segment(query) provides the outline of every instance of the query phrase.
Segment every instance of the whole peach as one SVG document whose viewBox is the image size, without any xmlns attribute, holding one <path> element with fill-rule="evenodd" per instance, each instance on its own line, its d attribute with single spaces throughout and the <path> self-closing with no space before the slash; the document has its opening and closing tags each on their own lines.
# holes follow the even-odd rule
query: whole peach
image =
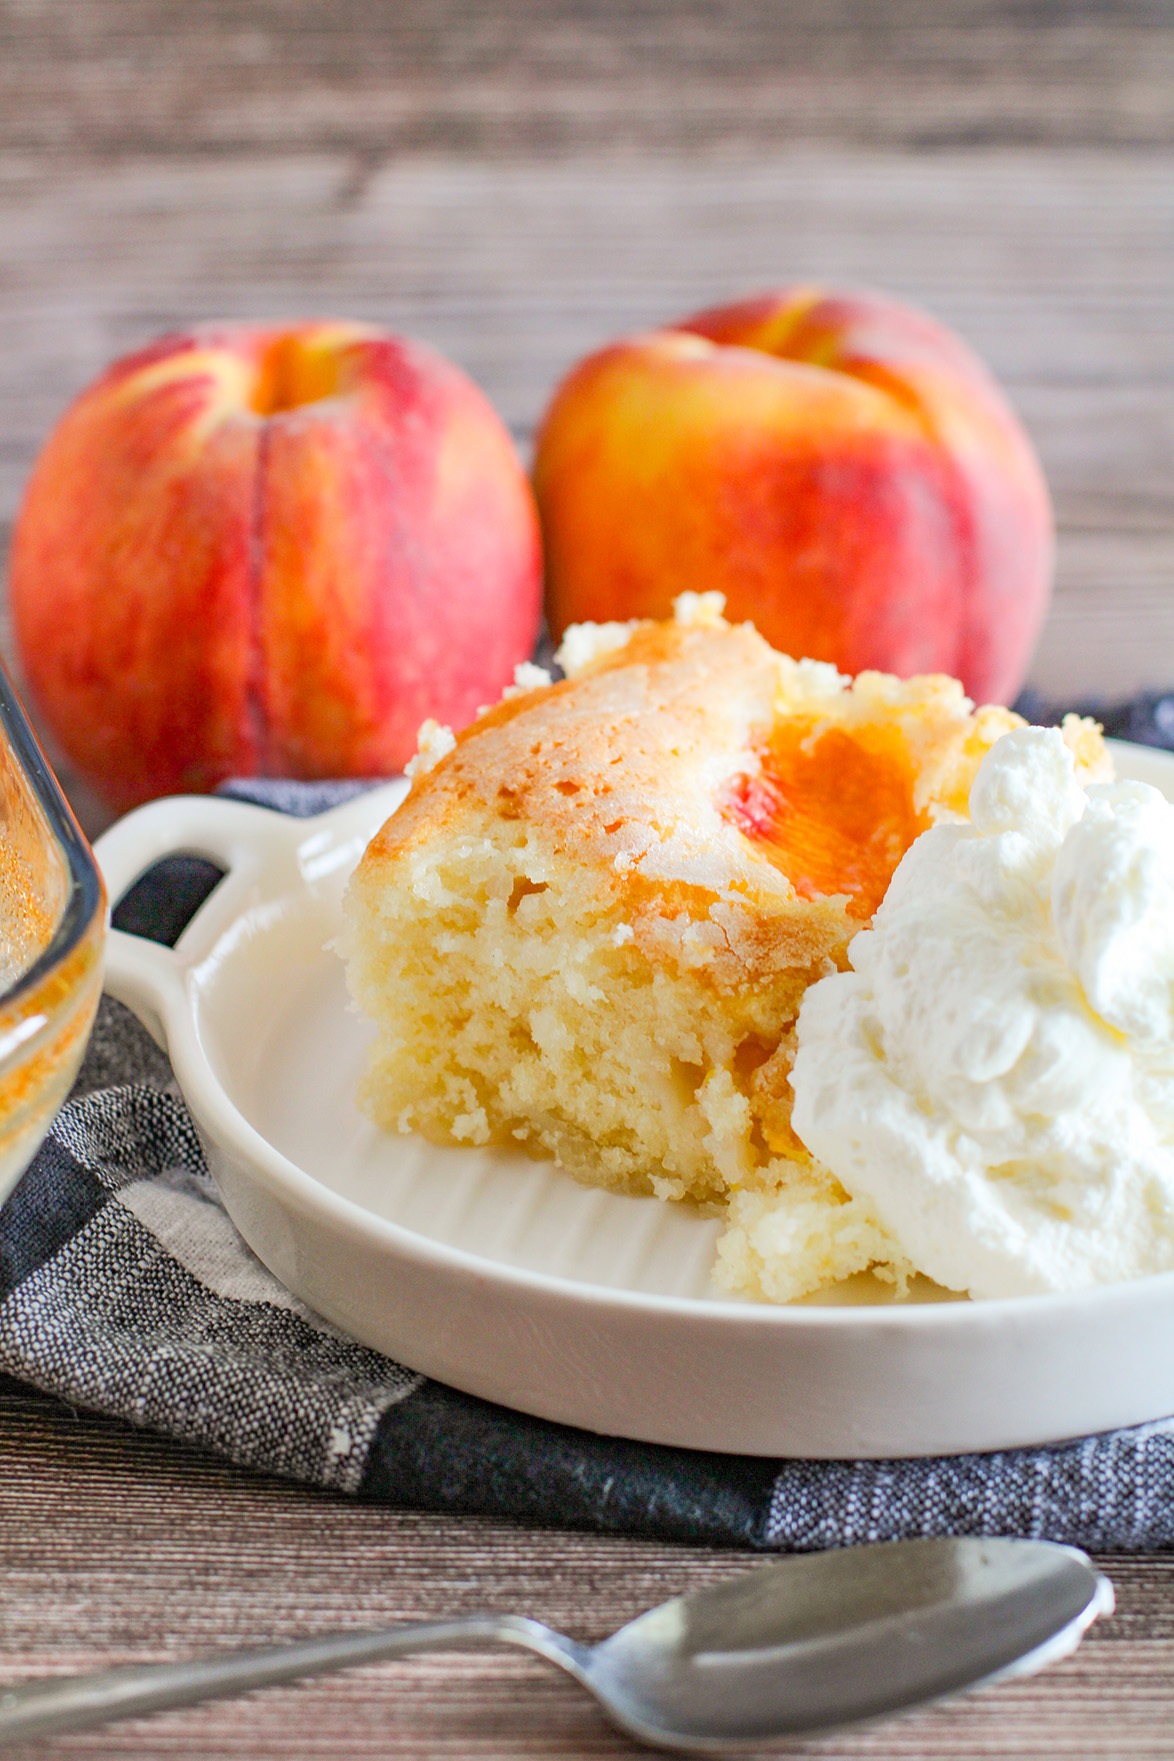
<svg viewBox="0 0 1174 1761">
<path fill-rule="evenodd" d="M 873 667 L 902 674 L 951 673 L 980 701 L 1010 701 L 1023 679 L 1050 593 L 1054 533 L 1046 485 L 1030 442 L 988 371 L 957 337 L 927 316 L 880 294 L 788 288 L 618 342 L 580 363 L 557 390 L 539 432 L 534 473 L 547 557 L 547 612 L 556 633 L 571 622 L 666 615 L 680 590 L 722 590 L 731 619 L 752 619 L 773 645 L 792 654 L 831 661 L 850 673 Z"/>
<path fill-rule="evenodd" d="M 212 326 L 166 338 L 113 365 L 68 409 L 37 461 L 16 527 L 10 592 L 20 654 L 34 700 L 69 757 L 116 809 L 171 791 L 206 791 L 231 773 L 331 778 L 386 774 L 403 767 L 425 717 L 461 725 L 511 681 L 514 665 L 531 652 L 540 613 L 541 563 L 534 501 L 508 434 L 482 394 L 459 369 L 428 349 L 362 325 L 319 322 L 289 326 Z"/>
</svg>

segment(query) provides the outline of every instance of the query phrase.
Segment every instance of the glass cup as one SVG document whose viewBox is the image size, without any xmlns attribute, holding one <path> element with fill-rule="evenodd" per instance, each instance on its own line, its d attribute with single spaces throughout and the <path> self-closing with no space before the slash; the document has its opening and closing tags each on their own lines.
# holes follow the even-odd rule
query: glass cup
<svg viewBox="0 0 1174 1761">
<path fill-rule="evenodd" d="M 0 1202 L 10 1192 L 31 1160 L 72 1084 L 85 1047 L 101 991 L 106 919 L 105 891 L 98 867 L 34 735 L 7 672 L 0 665 Z"/>
</svg>

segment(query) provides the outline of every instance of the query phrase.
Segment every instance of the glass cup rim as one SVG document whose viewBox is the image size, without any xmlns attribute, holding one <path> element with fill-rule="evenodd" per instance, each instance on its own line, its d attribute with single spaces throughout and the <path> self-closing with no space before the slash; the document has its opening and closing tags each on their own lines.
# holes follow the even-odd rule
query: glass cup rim
<svg viewBox="0 0 1174 1761">
<path fill-rule="evenodd" d="M 5 664 L 0 659 L 0 733 L 6 739 L 44 815 L 48 829 L 65 858 L 70 890 L 59 920 L 46 946 L 32 963 L 10 986 L 0 992 L 0 1009 L 18 1002 L 76 950 L 105 904 L 104 888 L 98 865 L 38 741 Z"/>
</svg>

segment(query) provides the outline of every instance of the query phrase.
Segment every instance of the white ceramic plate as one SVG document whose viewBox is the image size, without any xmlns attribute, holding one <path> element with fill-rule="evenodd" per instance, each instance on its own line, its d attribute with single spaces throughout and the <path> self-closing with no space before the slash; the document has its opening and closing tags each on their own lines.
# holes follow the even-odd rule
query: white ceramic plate
<svg viewBox="0 0 1174 1761">
<path fill-rule="evenodd" d="M 986 1302 L 864 1303 L 883 1288 L 860 1280 L 839 1306 L 772 1307 L 719 1299 L 708 1284 L 717 1225 L 677 1207 L 585 1189 L 551 1166 L 501 1151 L 445 1150 L 380 1132 L 359 1115 L 353 1099 L 369 1029 L 348 1006 L 341 965 L 328 946 L 338 927 L 341 892 L 368 839 L 403 796 L 394 783 L 309 822 L 209 797 L 165 799 L 128 816 L 102 838 L 96 851 L 114 901 L 158 857 L 181 850 L 210 857 L 229 871 L 172 951 L 113 932 L 106 987 L 135 1010 L 169 1052 L 228 1211 L 255 1252 L 292 1291 L 354 1337 L 458 1388 L 550 1418 L 632 1438 L 753 1454 L 828 1457 L 928 1455 L 1030 1444 L 1152 1419 L 1174 1411 L 1174 1273 L 1081 1295 Z M 1174 800 L 1174 756 L 1117 744 L 1118 774 L 1153 782 Z"/>
</svg>

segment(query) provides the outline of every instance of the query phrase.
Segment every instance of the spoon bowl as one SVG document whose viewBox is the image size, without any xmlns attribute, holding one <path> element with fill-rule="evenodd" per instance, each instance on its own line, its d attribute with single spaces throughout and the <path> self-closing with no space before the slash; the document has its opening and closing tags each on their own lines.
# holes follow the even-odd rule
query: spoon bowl
<svg viewBox="0 0 1174 1761">
<path fill-rule="evenodd" d="M 367 1632 L 340 1633 L 287 1645 L 229 1652 L 180 1664 L 158 1664 L 17 1685 L 0 1694 L 0 1741 L 25 1740 L 222 1697 L 318 1673 L 434 1649 L 481 1648 L 490 1642 L 521 1646 L 558 1665 L 589 1690 L 615 1725 L 642 1744 L 684 1753 L 717 1754 L 883 1716 L 1010 1674 L 1028 1673 L 1073 1650 L 1092 1621 L 1113 1608 L 1113 1589 L 1082 1552 L 1046 1542 L 949 1538 L 883 1544 L 788 1557 L 669 1601 L 643 1614 L 594 1647 L 582 1645 L 529 1618 L 488 1613 Z"/>
<path fill-rule="evenodd" d="M 647 1744 L 714 1754 L 768 1740 L 875 1719 L 1009 1674 L 1030 1672 L 1074 1649 L 1091 1621 L 1112 1606 L 1112 1589 L 1081 1552 L 1047 1543 L 951 1538 L 861 1547 L 789 1558 L 668 1602 L 629 1623 L 591 1652 L 585 1682 L 623 1728 Z"/>
</svg>

